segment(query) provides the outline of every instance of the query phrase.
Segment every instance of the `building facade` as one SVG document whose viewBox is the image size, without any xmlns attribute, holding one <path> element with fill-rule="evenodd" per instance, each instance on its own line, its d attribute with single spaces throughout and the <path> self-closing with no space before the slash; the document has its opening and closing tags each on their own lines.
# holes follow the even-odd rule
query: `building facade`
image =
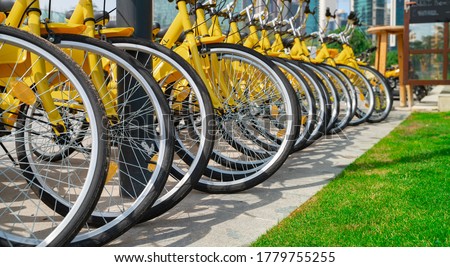
<svg viewBox="0 0 450 267">
<path fill-rule="evenodd" d="M 352 10 L 356 12 L 360 20 L 363 24 L 368 26 L 379 25 L 390 25 L 390 18 L 391 0 L 387 1 L 383 0 L 353 0 Z M 393 0 L 391 1 L 397 1 Z"/>
<path fill-rule="evenodd" d="M 318 15 L 320 26 L 323 30 L 326 25 L 326 18 L 325 13 L 326 15 L 326 9 L 329 8 L 332 15 L 333 14 L 334 14 L 336 10 L 337 12 L 338 6 L 337 0 L 320 0 L 319 2 L 319 6 L 318 10 L 319 14 Z M 334 30 L 336 27 L 334 22 L 330 21 L 330 23 L 328 26 L 328 30 Z"/>
</svg>

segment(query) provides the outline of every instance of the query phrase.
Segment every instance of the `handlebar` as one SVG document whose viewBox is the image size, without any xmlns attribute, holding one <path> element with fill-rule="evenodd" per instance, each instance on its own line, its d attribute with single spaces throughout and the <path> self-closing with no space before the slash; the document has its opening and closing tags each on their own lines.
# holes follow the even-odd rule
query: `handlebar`
<svg viewBox="0 0 450 267">
<path fill-rule="evenodd" d="M 315 14 L 315 10 L 311 11 L 309 7 L 309 5 L 308 3 L 305 7 L 304 13 L 306 14 L 310 14 L 314 15 Z M 306 2 L 309 3 L 309 1 Z"/>
<path fill-rule="evenodd" d="M 336 11 L 335 9 L 334 14 L 331 14 L 330 9 L 328 6 L 326 9 L 325 15 L 327 18 L 331 18 L 335 19 L 336 17 Z"/>
<path fill-rule="evenodd" d="M 347 18 L 349 20 L 355 20 L 357 17 L 356 13 L 353 11 L 351 11 Z"/>
</svg>

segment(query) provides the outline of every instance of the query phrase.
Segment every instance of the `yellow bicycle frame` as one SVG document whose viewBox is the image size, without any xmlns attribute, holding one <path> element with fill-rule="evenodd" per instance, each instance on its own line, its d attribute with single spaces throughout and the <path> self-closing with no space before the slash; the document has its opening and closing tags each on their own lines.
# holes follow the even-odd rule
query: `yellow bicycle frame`
<svg viewBox="0 0 450 267">
<path fill-rule="evenodd" d="M 278 33 L 275 34 L 275 39 L 271 45 L 269 38 L 267 29 L 263 29 L 259 30 L 255 23 L 251 23 L 249 26 L 249 34 L 246 38 L 243 44 L 245 47 L 253 49 L 258 52 L 262 54 L 270 56 L 286 58 L 290 58 L 290 55 L 284 53 L 284 48 L 281 35 Z M 232 43 L 237 44 L 242 42 L 241 35 L 240 37 L 238 26 L 236 21 L 230 21 L 230 31 L 226 39 L 226 43 Z M 213 26 L 216 28 L 220 28 L 220 23 Z M 240 13 L 247 12 L 250 6 Z M 258 32 L 260 32 L 260 37 L 258 36 Z"/>
<path fill-rule="evenodd" d="M 177 2 L 178 12 L 174 20 L 169 27 L 166 33 L 163 37 L 160 43 L 171 49 L 184 31 L 185 37 L 184 42 L 173 50 L 180 55 L 192 65 L 205 83 L 208 89 L 214 109 L 223 110 L 224 104 L 221 99 L 225 99 L 227 105 L 232 106 L 235 104 L 233 98 L 229 97 L 232 93 L 228 91 L 227 81 L 217 75 L 213 76 L 218 80 L 211 81 L 207 78 L 206 71 L 217 73 L 219 69 L 219 64 L 217 59 L 213 58 L 210 61 L 208 57 L 201 58 L 197 46 L 201 44 L 218 43 L 223 41 L 225 37 L 208 36 L 208 31 L 206 24 L 200 23 L 195 27 L 191 24 L 187 8 L 187 2 L 183 0 Z M 211 83 L 219 84 L 220 92 L 214 92 Z M 201 12 L 201 10 L 197 10 L 197 12 Z"/>
<path fill-rule="evenodd" d="M 88 72 L 94 85 L 97 90 L 104 105 L 107 115 L 116 117 L 117 115 L 115 108 L 115 103 L 112 90 L 106 86 L 105 81 L 103 70 L 103 65 L 97 64 L 101 60 L 99 56 L 89 52 L 88 57 L 88 66 L 90 71 Z M 86 28 L 83 35 L 93 38 L 97 37 L 96 36 L 94 13 L 94 9 L 93 7 L 92 0 L 79 0 L 79 1 L 71 17 L 68 21 L 67 25 L 75 25 L 84 24 Z M 84 59 L 77 59 L 75 56 L 74 60 L 78 62 Z"/>
<path fill-rule="evenodd" d="M 52 93 L 49 89 L 50 82 L 48 82 L 45 61 L 36 55 L 31 53 L 32 54 L 28 55 L 33 63 L 31 67 L 32 72 L 30 77 L 32 81 L 39 81 L 36 85 L 36 89 L 40 97 L 43 106 L 48 116 L 48 118 L 56 135 L 59 135 L 67 130 L 61 116 L 59 113 L 53 100 Z M 40 36 L 41 32 L 41 28 L 39 6 L 39 1 L 27 0 L 17 0 L 14 4 L 12 9 L 6 19 L 5 24 L 6 25 L 18 28 L 21 26 L 25 17 L 23 14 L 27 13 L 28 17 L 28 27 L 30 32 L 36 35 Z M 29 86 L 32 84 L 28 85 L 29 90 L 26 90 L 27 94 L 34 94 Z M 25 90 L 25 86 L 24 83 L 20 83 L 23 90 Z"/>
<path fill-rule="evenodd" d="M 199 39 L 201 43 L 206 38 L 202 36 L 208 36 L 209 39 L 214 40 L 214 42 L 222 42 L 231 43 L 231 39 L 222 34 L 221 26 L 219 23 L 219 17 L 217 14 L 213 14 L 210 18 L 212 22 L 209 30 L 206 25 L 206 21 L 207 21 L 204 10 L 205 6 L 196 8 L 196 23 L 198 26 L 198 34 L 203 37 Z M 246 70 L 241 67 L 239 62 L 233 62 L 232 66 L 235 75 L 240 75 L 240 77 L 248 77 L 248 70 Z M 240 97 L 243 92 L 242 90 L 237 90 L 240 88 L 242 89 L 246 86 L 250 86 L 253 88 L 258 88 L 257 81 L 254 81 L 255 84 L 251 85 L 241 83 L 239 86 L 235 86 L 236 90 L 235 94 Z M 228 90 L 220 93 L 225 97 L 232 93 L 228 91 L 229 87 L 224 85 L 225 81 L 222 79 L 218 82 L 222 84 L 221 91 L 224 89 Z M 212 63 L 212 70 L 216 70 L 220 68 L 219 67 L 216 59 L 213 58 Z M 232 106 L 234 103 L 234 98 L 229 98 L 227 104 Z M 237 42 L 239 42 L 240 38 L 239 34 L 236 34 L 235 36 Z"/>
</svg>

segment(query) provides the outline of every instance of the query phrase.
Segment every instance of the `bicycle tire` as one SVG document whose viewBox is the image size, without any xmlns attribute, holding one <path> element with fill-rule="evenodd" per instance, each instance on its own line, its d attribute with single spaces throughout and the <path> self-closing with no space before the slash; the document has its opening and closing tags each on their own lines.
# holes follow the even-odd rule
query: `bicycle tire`
<svg viewBox="0 0 450 267">
<path fill-rule="evenodd" d="M 101 246 L 117 238 L 141 220 L 145 211 L 155 202 L 162 191 L 169 175 L 170 164 L 173 158 L 174 140 L 174 131 L 168 104 L 158 84 L 140 62 L 124 51 L 106 42 L 90 37 L 75 35 L 57 35 L 54 42 L 67 54 L 76 58 L 77 63 L 84 67 L 89 76 L 94 76 L 88 67 L 88 55 L 94 55 L 98 61 L 94 65 L 103 66 L 104 75 L 108 75 L 101 86 L 106 88 L 111 87 L 107 93 L 112 96 L 113 108 L 118 115 L 110 115 L 107 108 L 112 151 L 109 163 L 111 168 L 116 165 L 117 171 L 110 173 L 98 203 L 85 226 L 69 245 L 74 246 Z"/>
<path fill-rule="evenodd" d="M 388 117 L 393 105 L 393 97 L 392 92 L 389 81 L 377 70 L 369 66 L 360 65 L 362 66 L 359 66 L 363 73 L 369 80 L 374 90 L 375 96 L 375 105 L 374 110 L 370 117 L 368 117 L 367 122 L 371 123 L 375 123 L 380 122 L 384 120 Z"/>
<path fill-rule="evenodd" d="M 6 182 L 0 184 L 0 206 L 3 211 L 0 216 L 0 246 L 65 246 L 76 236 L 95 207 L 105 180 L 109 153 L 107 125 L 105 118 L 105 111 L 98 95 L 89 79 L 77 64 L 55 46 L 41 38 L 20 30 L 0 25 L 0 50 L 5 49 L 12 55 L 6 44 L 17 49 L 18 55 L 15 59 L 26 58 L 30 61 L 20 61 L 14 60 L 2 66 L 9 66 L 9 74 L 6 67 L 1 69 L 2 87 L 7 88 L 19 78 L 23 85 L 29 86 L 29 91 L 21 92 L 22 97 L 36 95 L 34 101 L 18 106 L 16 112 L 11 109 L 2 109 L 2 117 L 8 113 L 17 115 L 17 120 L 8 124 L 13 130 L 13 134 L 2 131 L 1 142 L 6 155 L 1 155 L 3 169 L 0 178 Z M 64 129 L 59 128 L 59 135 L 54 134 L 53 124 L 47 124 L 49 130 L 39 132 L 26 127 L 25 119 L 46 123 L 47 112 L 42 113 L 43 116 L 33 117 L 37 114 L 25 114 L 29 107 L 37 107 L 44 101 L 39 98 L 45 94 L 31 88 L 37 88 L 39 84 L 57 93 L 69 87 L 73 97 L 69 96 L 63 101 L 56 103 L 59 111 L 68 107 L 69 102 L 84 107 L 83 117 L 89 117 L 89 126 L 85 129 L 89 134 L 92 145 L 90 150 L 80 150 L 79 145 L 68 142 L 57 142 L 61 137 L 70 135 L 69 125 Z M 34 165 L 29 159 L 36 156 L 32 153 L 25 153 L 24 147 L 30 145 L 24 136 L 32 132 L 34 139 L 42 138 L 47 140 L 47 147 L 60 146 L 77 148 L 71 158 L 62 158 L 59 162 Z M 45 64 L 47 72 L 44 77 L 50 73 L 60 76 L 57 84 L 46 83 L 46 79 L 31 77 L 31 67 L 38 63 L 27 53 L 32 53 Z M 51 194 L 56 194 L 65 202 L 70 202 L 66 215 L 61 217 L 56 207 L 48 204 L 43 198 Z M 61 114 L 62 118 L 74 118 L 69 114 Z M 11 167 L 7 161 L 13 161 Z M 2 120 L 1 126 L 6 126 Z M 46 179 L 36 179 L 43 176 Z M 95 160 L 89 160 L 92 156 Z"/>
<path fill-rule="evenodd" d="M 338 68 L 330 66 L 331 65 L 323 65 L 332 71 L 341 78 L 342 82 L 344 82 L 345 86 L 348 90 L 350 94 L 351 104 L 351 119 L 355 115 L 357 106 L 357 94 L 356 90 L 351 82 L 351 80 L 341 71 Z"/>
<path fill-rule="evenodd" d="M 302 75 L 284 59 L 278 58 L 271 58 L 280 69 L 285 74 L 295 91 L 298 99 L 298 105 L 301 110 L 300 115 L 300 132 L 299 136 L 296 141 L 293 148 L 293 152 L 297 151 L 304 147 L 306 143 L 310 137 L 312 132 L 314 131 L 316 115 L 316 101 L 311 88 L 308 83 Z"/>
<path fill-rule="evenodd" d="M 211 101 L 206 86 L 192 66 L 180 56 L 171 50 L 157 43 L 137 38 L 109 38 L 108 40 L 114 45 L 130 53 L 142 63 L 155 76 L 160 77 L 156 80 L 165 91 L 166 96 L 171 102 L 172 119 L 180 125 L 184 122 L 182 126 L 176 127 L 176 152 L 177 158 L 172 162 L 171 177 L 162 193 L 153 205 L 145 213 L 144 220 L 150 220 L 168 211 L 185 198 L 193 188 L 203 174 L 211 154 L 214 142 L 213 132 L 215 131 L 214 120 L 214 113 Z M 182 100 L 176 102 L 176 97 L 166 92 L 176 90 L 176 84 L 182 84 L 189 89 L 189 95 L 184 96 Z M 153 73 L 154 68 L 158 71 L 169 64 L 172 69 L 166 70 L 167 74 Z M 195 126 L 189 123 L 189 116 L 197 116 L 201 121 L 196 120 Z M 167 75 L 179 76 L 176 80 L 168 83 L 166 79 Z M 177 112 L 180 105 L 187 109 L 185 113 Z M 193 97 L 198 104 L 192 108 L 190 101 Z M 192 130 L 199 134 L 188 133 Z M 196 142 L 195 146 L 189 143 Z M 190 140 L 193 135 L 194 140 Z M 152 63 L 157 62 L 156 66 Z"/>
<path fill-rule="evenodd" d="M 339 103 L 339 110 L 337 118 L 332 127 L 328 131 L 329 134 L 336 134 L 340 132 L 345 129 L 353 117 L 356 109 L 353 100 L 354 99 L 351 95 L 350 91 L 343 80 L 340 74 L 339 70 L 334 68 L 324 64 L 318 64 L 318 68 L 327 73 L 337 91 L 337 96 Z"/>
<path fill-rule="evenodd" d="M 307 67 L 304 66 L 302 62 L 297 61 L 293 60 L 289 60 L 289 64 L 297 70 L 311 86 L 310 87 L 313 91 L 314 96 L 316 101 L 316 112 L 315 127 L 304 146 L 298 148 L 298 150 L 303 149 L 309 146 L 326 134 L 326 130 L 328 123 L 331 119 L 332 104 L 331 104 L 328 93 L 326 91 L 325 86 L 322 81 L 318 78 L 314 72 Z"/>
<path fill-rule="evenodd" d="M 325 91 L 328 95 L 329 103 L 331 111 L 330 114 L 330 118 L 326 126 L 326 131 L 325 129 L 326 134 L 330 134 L 330 132 L 334 126 L 338 118 L 340 109 L 339 95 L 337 90 L 330 77 L 320 69 L 319 69 L 318 65 L 304 62 L 303 65 L 307 67 L 321 80 L 325 87 Z"/>
<path fill-rule="evenodd" d="M 196 189 L 210 193 L 228 193 L 237 192 L 249 189 L 266 180 L 279 169 L 291 152 L 299 131 L 298 123 L 299 119 L 299 114 L 296 95 L 283 73 L 277 68 L 275 64 L 264 56 L 248 48 L 238 45 L 220 43 L 216 44 L 202 45 L 199 49 L 200 55 L 205 58 L 211 58 L 211 54 L 219 60 L 224 68 L 220 71 L 220 75 L 229 75 L 224 79 L 232 83 L 240 84 L 245 78 L 254 77 L 251 75 L 266 75 L 267 80 L 260 80 L 252 84 L 252 80 L 247 80 L 249 85 L 242 89 L 241 96 L 233 94 L 227 97 L 233 97 L 238 105 L 227 111 L 217 116 L 216 121 L 224 127 L 231 126 L 234 131 L 233 139 L 238 139 L 250 146 L 258 147 L 264 151 L 261 146 L 241 135 L 241 129 L 235 125 L 234 121 L 249 123 L 255 128 L 264 127 L 253 131 L 265 142 L 269 142 L 273 145 L 279 142 L 277 151 L 265 151 L 272 156 L 262 159 L 256 159 L 257 164 L 252 165 L 255 159 L 240 153 L 238 158 L 231 153 L 240 152 L 235 149 L 228 154 L 221 146 L 226 145 L 230 147 L 229 140 L 223 140 L 222 136 L 216 136 L 212 158 L 203 176 L 197 184 Z M 247 169 L 243 170 L 233 169 L 231 165 L 225 166 L 217 163 L 217 157 L 236 164 L 246 165 Z M 275 141 L 270 141 L 264 134 L 275 134 L 280 129 L 281 125 L 273 125 L 279 123 L 285 123 L 285 128 L 281 136 Z M 280 101 L 280 105 L 275 107 L 265 106 L 259 102 L 273 99 Z M 278 120 L 271 122 L 270 117 L 276 116 L 268 109 L 283 108 L 277 110 Z M 256 124 L 251 120 L 260 120 L 267 123 L 266 127 Z M 267 94 L 261 94 L 257 89 L 256 84 L 263 87 Z M 215 81 L 217 73 L 213 73 L 209 77 L 210 81 Z M 225 70 L 226 66 L 228 71 L 233 71 L 230 76 Z M 264 114 L 269 118 L 265 120 Z M 266 81 L 265 85 L 262 81 Z"/>
<path fill-rule="evenodd" d="M 375 97 L 373 89 L 366 77 L 362 73 L 356 69 L 352 67 L 345 65 L 338 64 L 337 67 L 339 69 L 351 80 L 354 86 L 358 96 L 356 112 L 354 117 L 349 123 L 350 126 L 354 126 L 359 125 L 367 121 L 373 112 L 375 107 Z"/>
</svg>

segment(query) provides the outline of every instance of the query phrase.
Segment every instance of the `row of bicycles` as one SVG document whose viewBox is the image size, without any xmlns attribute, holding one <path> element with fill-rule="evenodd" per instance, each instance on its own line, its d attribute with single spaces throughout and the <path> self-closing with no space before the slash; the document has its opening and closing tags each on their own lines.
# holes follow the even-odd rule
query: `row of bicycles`
<svg viewBox="0 0 450 267">
<path fill-rule="evenodd" d="M 213 194 L 237 193 L 252 188 L 271 177 L 283 164 L 290 154 L 304 149 L 323 137 L 366 122 L 380 122 L 387 117 L 392 106 L 391 91 L 386 79 L 375 70 L 357 60 L 348 41 L 359 24 L 356 14 L 351 12 L 345 30 L 338 34 L 325 34 L 325 30 L 305 35 L 306 20 L 314 11 L 309 10 L 309 1 L 301 0 L 297 11 L 287 19 L 284 4 L 269 12 L 268 3 L 256 1 L 244 9 L 236 11 L 236 1 L 220 4 L 213 0 L 202 1 L 178 0 L 175 18 L 167 30 L 154 26 L 152 40 L 133 37 L 133 28 L 113 26 L 107 12 L 94 12 L 92 0 L 80 0 L 74 10 L 67 13 L 66 23 L 56 23 L 43 17 L 38 0 L 0 1 L 0 107 L 0 246 L 99 246 L 107 244 L 137 224 L 156 218 L 178 204 L 194 189 Z M 306 43 L 313 38 L 321 41 L 320 49 L 313 59 Z M 336 55 L 326 48 L 329 42 L 340 42 L 344 49 Z M 327 20 L 334 16 L 327 10 Z"/>
</svg>

